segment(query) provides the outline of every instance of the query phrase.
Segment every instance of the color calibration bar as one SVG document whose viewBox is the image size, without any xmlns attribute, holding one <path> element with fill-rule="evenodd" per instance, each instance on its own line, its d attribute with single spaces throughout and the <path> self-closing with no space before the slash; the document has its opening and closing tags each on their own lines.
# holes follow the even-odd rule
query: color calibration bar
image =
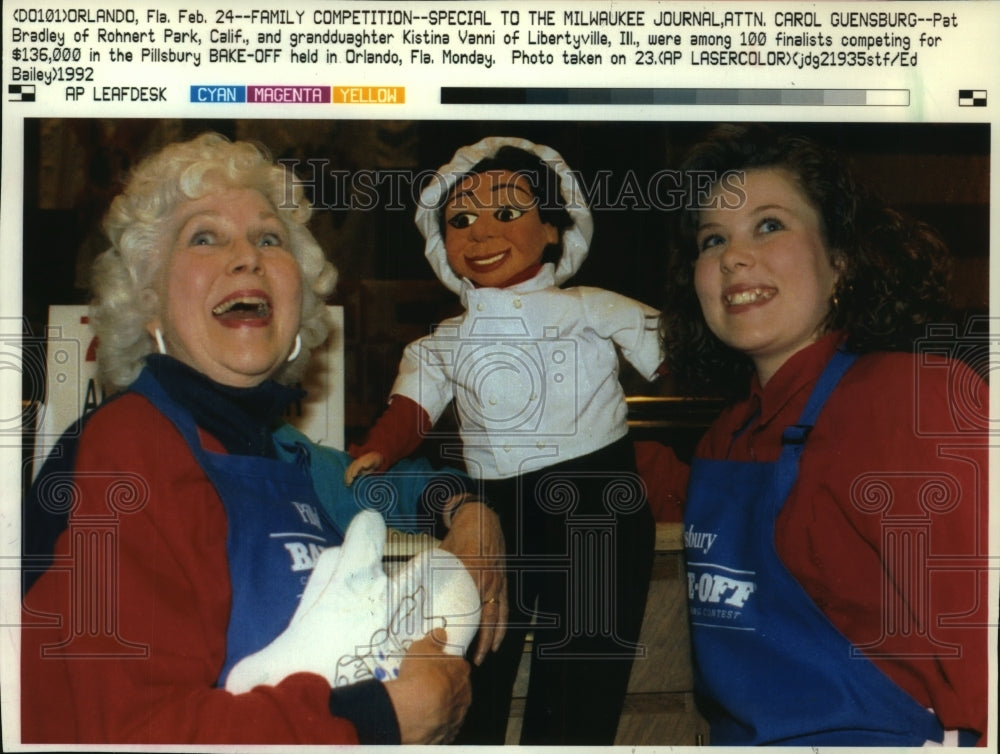
<svg viewBox="0 0 1000 754">
<path fill-rule="evenodd" d="M 909 106 L 910 92 L 906 89 L 764 89 L 690 88 L 540 88 L 518 87 L 441 87 L 441 104 L 458 105 L 708 105 L 871 106 Z"/>
<path fill-rule="evenodd" d="M 190 101 L 194 103 L 217 104 L 241 103 L 286 105 L 295 104 L 404 104 L 406 99 L 405 86 L 331 86 L 271 85 L 196 84 L 190 86 Z"/>
</svg>

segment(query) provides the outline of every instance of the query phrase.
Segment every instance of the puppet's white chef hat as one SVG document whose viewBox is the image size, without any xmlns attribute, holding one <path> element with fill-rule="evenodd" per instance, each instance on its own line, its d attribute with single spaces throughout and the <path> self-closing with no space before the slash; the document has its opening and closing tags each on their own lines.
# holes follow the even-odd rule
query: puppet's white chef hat
<svg viewBox="0 0 1000 754">
<path fill-rule="evenodd" d="M 453 272 L 448 263 L 440 226 L 440 208 L 459 179 L 484 159 L 494 156 L 503 146 L 513 146 L 535 155 L 555 172 L 560 182 L 560 193 L 573 224 L 562 232 L 562 254 L 555 272 L 556 283 L 561 284 L 575 274 L 587 255 L 593 232 L 593 221 L 582 190 L 576 177 L 564 160 L 554 149 L 521 138 L 493 136 L 485 138 L 475 144 L 459 148 L 449 163 L 441 167 L 422 192 L 415 218 L 416 224 L 426 240 L 425 255 L 440 280 L 452 291 L 460 294 L 462 287 L 461 279 Z"/>
</svg>

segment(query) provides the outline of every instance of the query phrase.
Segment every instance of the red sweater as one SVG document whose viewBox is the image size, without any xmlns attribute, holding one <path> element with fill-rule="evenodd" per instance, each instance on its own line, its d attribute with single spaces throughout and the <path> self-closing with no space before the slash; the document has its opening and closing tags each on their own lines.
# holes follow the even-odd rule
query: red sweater
<svg viewBox="0 0 1000 754">
<path fill-rule="evenodd" d="M 987 386 L 962 363 L 901 353 L 876 353 L 861 356 L 831 395 L 804 447 L 798 479 L 777 520 L 774 542 L 780 558 L 834 625 L 922 705 L 934 709 L 946 729 L 966 728 L 985 733 L 987 718 L 987 610 L 992 597 L 988 592 Z M 809 394 L 837 344 L 837 336 L 829 336 L 792 357 L 763 389 L 755 379 L 749 399 L 725 410 L 699 444 L 696 455 L 703 458 L 769 462 L 779 458 L 782 429 L 798 420 Z M 913 545 L 911 553 L 894 559 L 886 555 L 886 547 Z M 749 427 L 734 440 L 734 434 L 749 421 Z M 677 469 L 664 474 L 684 478 Z M 926 535 L 926 550 L 917 546 Z"/>
<path fill-rule="evenodd" d="M 128 394 L 96 412 L 85 427 L 77 454 L 75 478 L 80 497 L 68 530 L 57 540 L 56 557 L 68 557 L 72 532 L 110 532 L 110 538 L 90 543 L 116 554 L 117 595 L 76 595 L 69 570 L 60 570 L 60 563 L 45 573 L 26 596 L 23 610 L 21 696 L 23 742 L 255 744 L 272 743 L 357 743 L 353 723 L 329 713 L 330 687 L 322 676 L 303 673 L 289 677 L 276 687 L 262 687 L 238 696 L 214 686 L 223 664 L 230 602 L 230 584 L 226 550 L 227 520 L 221 501 L 173 425 L 141 396 Z M 133 511 L 122 505 L 116 515 L 106 502 L 109 482 L 125 473 L 149 494 L 147 502 Z M 74 614 L 91 617 L 71 643 L 59 648 L 73 634 Z M 203 435 L 205 448 L 225 452 L 216 440 Z"/>
</svg>

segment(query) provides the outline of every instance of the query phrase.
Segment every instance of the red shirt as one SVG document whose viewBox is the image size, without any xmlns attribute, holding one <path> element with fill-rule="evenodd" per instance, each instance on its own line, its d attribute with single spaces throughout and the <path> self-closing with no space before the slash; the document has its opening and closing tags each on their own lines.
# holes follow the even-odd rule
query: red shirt
<svg viewBox="0 0 1000 754">
<path fill-rule="evenodd" d="M 774 541 L 781 560 L 834 625 L 892 679 L 925 707 L 933 708 L 946 729 L 965 728 L 985 733 L 987 720 L 988 494 L 987 385 L 961 362 L 905 353 L 875 353 L 861 356 L 832 393 L 806 443 L 797 481 L 778 517 Z M 703 458 L 769 462 L 778 460 L 784 427 L 797 422 L 811 391 L 841 338 L 832 334 L 793 356 L 763 388 L 754 380 L 749 398 L 723 412 L 700 443 L 695 455 Z"/>
<path fill-rule="evenodd" d="M 79 493 L 69 528 L 56 543 L 57 564 L 43 575 L 25 597 L 23 611 L 21 684 L 22 740 L 26 742 L 255 744 L 272 743 L 357 743 L 354 724 L 329 712 L 330 688 L 323 676 L 305 673 L 294 674 L 275 687 L 261 687 L 237 696 L 215 686 L 225 655 L 231 592 L 226 548 L 227 518 L 221 501 L 174 426 L 143 397 L 127 394 L 99 410 L 87 423 L 80 441 L 74 480 Z M 84 550 L 117 558 L 107 561 L 117 590 L 106 594 L 76 594 L 64 558 Z M 128 473 L 146 503 L 128 507 L 129 489 L 119 488 L 115 496 L 108 483 L 125 478 Z M 225 452 L 219 443 L 203 434 L 206 449 Z M 73 539 L 74 529 L 90 538 L 89 545 Z M 90 622 L 78 626 L 75 615 L 87 616 Z"/>
</svg>

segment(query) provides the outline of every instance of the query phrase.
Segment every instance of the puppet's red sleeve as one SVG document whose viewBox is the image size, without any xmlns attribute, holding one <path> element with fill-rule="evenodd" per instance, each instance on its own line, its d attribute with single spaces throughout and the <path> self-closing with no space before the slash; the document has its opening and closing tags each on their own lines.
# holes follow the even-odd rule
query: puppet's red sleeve
<svg viewBox="0 0 1000 754">
<path fill-rule="evenodd" d="M 401 395 L 393 395 L 388 407 L 375 423 L 363 444 L 350 446 L 348 452 L 355 459 L 368 452 L 378 452 L 384 460 L 377 471 L 384 471 L 397 462 L 413 453 L 431 428 L 431 422 L 428 413 L 417 403 L 411 399 Z"/>
</svg>

